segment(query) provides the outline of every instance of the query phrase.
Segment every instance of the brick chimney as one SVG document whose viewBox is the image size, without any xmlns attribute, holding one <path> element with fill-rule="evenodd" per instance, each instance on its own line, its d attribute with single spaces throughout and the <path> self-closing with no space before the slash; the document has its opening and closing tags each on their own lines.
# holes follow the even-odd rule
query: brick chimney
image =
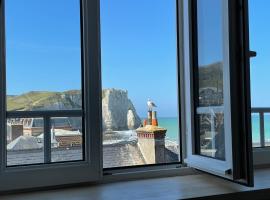
<svg viewBox="0 0 270 200">
<path fill-rule="evenodd" d="M 19 124 L 11 124 L 10 127 L 10 129 L 8 129 L 10 136 L 10 140 L 12 141 L 19 137 L 23 135 L 23 125 Z"/>
<path fill-rule="evenodd" d="M 167 129 L 152 125 L 146 125 L 146 126 L 136 129 L 136 131 L 138 138 L 138 144 L 142 154 L 143 155 L 145 159 L 147 164 L 152 164 L 165 163 L 165 138 Z"/>
</svg>

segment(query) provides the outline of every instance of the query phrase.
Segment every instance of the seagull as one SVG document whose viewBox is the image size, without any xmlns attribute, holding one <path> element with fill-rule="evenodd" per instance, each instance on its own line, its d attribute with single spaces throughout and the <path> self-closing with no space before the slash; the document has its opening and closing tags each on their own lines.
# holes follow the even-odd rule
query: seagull
<svg viewBox="0 0 270 200">
<path fill-rule="evenodd" d="M 152 111 L 153 107 L 157 107 L 153 101 L 148 98 L 147 104 L 149 112 L 150 111 Z"/>
</svg>

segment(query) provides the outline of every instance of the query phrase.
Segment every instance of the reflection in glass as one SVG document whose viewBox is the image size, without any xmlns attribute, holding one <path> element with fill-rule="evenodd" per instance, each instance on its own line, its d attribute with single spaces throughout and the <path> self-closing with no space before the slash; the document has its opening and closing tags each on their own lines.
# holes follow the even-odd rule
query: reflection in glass
<svg viewBox="0 0 270 200">
<path fill-rule="evenodd" d="M 224 116 L 222 112 L 220 113 L 214 113 L 214 112 L 210 114 L 203 114 L 199 115 L 200 123 L 200 137 L 201 155 L 209 156 L 210 157 L 214 157 L 218 159 L 224 160 L 225 156 L 224 132 Z"/>
<path fill-rule="evenodd" d="M 223 160 L 225 159 L 224 118 L 224 82 L 223 78 L 224 68 L 229 66 L 224 66 L 223 49 L 224 49 L 223 44 L 224 31 L 223 24 L 223 9 L 222 11 L 223 0 L 199 0 L 197 3 L 197 10 L 198 50 L 197 89 L 198 99 L 196 100 L 197 104 L 197 125 L 198 131 L 197 131 L 199 143 L 199 154 Z"/>
</svg>

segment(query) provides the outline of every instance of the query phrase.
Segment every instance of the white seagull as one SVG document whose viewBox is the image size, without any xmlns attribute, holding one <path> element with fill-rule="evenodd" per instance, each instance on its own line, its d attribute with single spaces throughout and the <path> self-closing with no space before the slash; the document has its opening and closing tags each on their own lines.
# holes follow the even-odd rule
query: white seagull
<svg viewBox="0 0 270 200">
<path fill-rule="evenodd" d="M 153 107 L 157 107 L 153 101 L 148 98 L 147 104 L 149 112 L 150 111 L 152 111 Z"/>
</svg>

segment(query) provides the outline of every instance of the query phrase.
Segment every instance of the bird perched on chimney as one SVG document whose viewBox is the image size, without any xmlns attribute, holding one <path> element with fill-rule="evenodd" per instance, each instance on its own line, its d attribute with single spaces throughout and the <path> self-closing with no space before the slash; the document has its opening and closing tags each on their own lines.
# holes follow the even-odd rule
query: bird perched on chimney
<svg viewBox="0 0 270 200">
<path fill-rule="evenodd" d="M 157 107 L 153 101 L 148 98 L 147 105 L 148 107 L 148 111 L 152 111 L 154 107 Z"/>
</svg>

